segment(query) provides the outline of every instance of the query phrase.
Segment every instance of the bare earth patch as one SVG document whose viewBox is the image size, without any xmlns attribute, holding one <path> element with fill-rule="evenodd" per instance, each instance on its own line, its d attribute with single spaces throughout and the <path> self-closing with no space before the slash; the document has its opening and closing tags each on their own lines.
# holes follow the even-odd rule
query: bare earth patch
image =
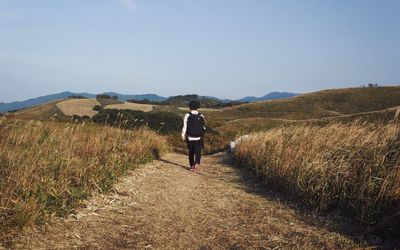
<svg viewBox="0 0 400 250">
<path fill-rule="evenodd" d="M 119 181 L 109 195 L 96 195 L 85 203 L 84 207 L 68 218 L 55 218 L 53 222 L 45 228 L 35 231 L 25 231 L 21 237 L 15 241 L 14 248 L 41 248 L 50 249 L 57 248 L 148 249 L 333 249 L 350 248 L 355 245 L 351 239 L 337 232 L 329 230 L 328 222 L 321 218 L 305 214 L 281 201 L 279 197 L 253 177 L 247 177 L 246 170 L 233 167 L 227 163 L 225 155 L 220 154 L 204 158 L 201 175 L 186 170 L 186 156 L 177 154 L 167 154 L 162 160 L 151 163 L 131 172 Z"/>
<path fill-rule="evenodd" d="M 154 105 L 146 104 L 133 103 L 125 102 L 126 103 L 118 104 L 113 104 L 105 106 L 105 109 L 116 109 L 123 110 L 121 109 L 137 110 L 141 111 L 148 112 L 152 111 Z"/>
<path fill-rule="evenodd" d="M 86 115 L 90 117 L 91 117 L 98 113 L 98 112 L 93 110 L 94 105 L 100 105 L 100 104 L 97 100 L 93 99 L 70 99 L 72 100 L 68 100 L 62 101 L 56 104 L 58 109 L 66 115 L 69 116 L 77 115 L 82 116 Z"/>
</svg>

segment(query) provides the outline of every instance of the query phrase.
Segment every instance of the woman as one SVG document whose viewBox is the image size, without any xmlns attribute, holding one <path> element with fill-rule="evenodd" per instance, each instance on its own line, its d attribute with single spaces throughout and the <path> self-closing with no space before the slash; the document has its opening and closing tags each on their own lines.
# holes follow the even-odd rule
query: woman
<svg viewBox="0 0 400 250">
<path fill-rule="evenodd" d="M 189 165 L 190 170 L 199 174 L 200 170 L 201 150 L 203 146 L 203 137 L 205 129 L 204 122 L 204 116 L 196 110 L 201 107 L 199 102 L 194 100 L 189 103 L 190 112 L 186 114 L 183 121 L 182 136 L 182 140 L 187 142 L 188 151 L 189 155 Z"/>
</svg>

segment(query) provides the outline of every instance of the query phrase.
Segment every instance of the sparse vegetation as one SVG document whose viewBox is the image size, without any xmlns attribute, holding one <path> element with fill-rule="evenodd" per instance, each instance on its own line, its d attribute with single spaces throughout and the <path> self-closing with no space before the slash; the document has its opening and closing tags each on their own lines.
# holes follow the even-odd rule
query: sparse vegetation
<svg viewBox="0 0 400 250">
<path fill-rule="evenodd" d="M 121 130 L 116 128 L 63 123 L 32 121 L 8 120 L 1 118 L 0 123 L 0 230 L 0 242 L 14 230 L 30 225 L 43 224 L 50 215 L 64 216 L 71 212 L 81 200 L 91 195 L 93 191 L 105 192 L 109 190 L 118 177 L 139 164 L 158 157 L 167 149 L 166 140 L 154 132 L 144 128 L 133 130 Z"/>
<path fill-rule="evenodd" d="M 400 225 L 399 209 L 400 205 L 400 126 L 393 124 L 382 125 L 356 122 L 349 124 L 335 123 L 320 127 L 316 126 L 304 125 L 272 129 L 266 132 L 257 133 L 253 134 L 239 145 L 235 151 L 235 157 L 239 163 L 252 167 L 265 178 L 266 183 L 279 189 L 292 194 L 311 206 L 324 210 L 338 209 L 344 211 L 348 214 L 354 216 L 367 225 L 369 229 L 389 233 L 398 232 Z"/>
</svg>

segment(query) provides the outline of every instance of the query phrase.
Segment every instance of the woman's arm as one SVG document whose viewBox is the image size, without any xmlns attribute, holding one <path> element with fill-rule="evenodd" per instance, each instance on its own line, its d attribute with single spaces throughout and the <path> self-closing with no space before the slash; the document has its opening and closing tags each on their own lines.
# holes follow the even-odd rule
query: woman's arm
<svg viewBox="0 0 400 250">
<path fill-rule="evenodd" d="M 186 139 L 187 126 L 187 122 L 189 115 L 190 114 L 186 114 L 183 120 L 183 126 L 181 136 L 182 136 L 182 140 L 185 141 Z"/>
</svg>

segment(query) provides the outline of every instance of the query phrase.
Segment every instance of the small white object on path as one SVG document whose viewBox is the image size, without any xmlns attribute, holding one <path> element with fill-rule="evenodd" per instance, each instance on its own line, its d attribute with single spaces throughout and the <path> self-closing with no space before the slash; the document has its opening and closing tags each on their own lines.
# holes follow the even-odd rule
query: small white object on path
<svg viewBox="0 0 400 250">
<path fill-rule="evenodd" d="M 233 153 L 236 146 L 242 142 L 244 140 L 249 138 L 249 135 L 245 135 L 241 136 L 233 141 L 229 142 L 228 147 L 228 152 Z"/>
</svg>

